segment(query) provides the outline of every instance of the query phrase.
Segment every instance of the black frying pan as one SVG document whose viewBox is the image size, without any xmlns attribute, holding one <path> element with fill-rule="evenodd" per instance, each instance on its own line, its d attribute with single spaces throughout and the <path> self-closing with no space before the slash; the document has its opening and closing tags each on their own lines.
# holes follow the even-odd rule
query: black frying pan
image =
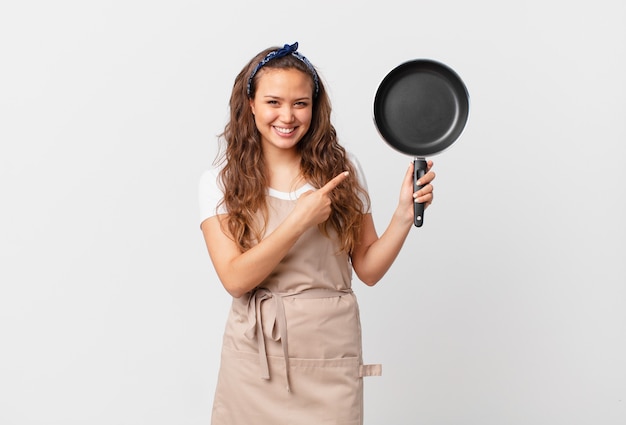
<svg viewBox="0 0 626 425">
<path fill-rule="evenodd" d="M 400 152 L 414 156 L 414 192 L 421 188 L 415 182 L 426 173 L 427 167 L 425 157 L 440 153 L 454 143 L 463 131 L 469 115 L 469 94 L 462 80 L 451 68 L 439 62 L 425 59 L 419 59 L 406 62 L 398 66 L 388 73 L 379 85 L 374 102 L 374 118 L 377 129 L 386 142 Z M 423 224 L 424 205 L 416 202 L 414 223 L 417 228 Z"/>
</svg>

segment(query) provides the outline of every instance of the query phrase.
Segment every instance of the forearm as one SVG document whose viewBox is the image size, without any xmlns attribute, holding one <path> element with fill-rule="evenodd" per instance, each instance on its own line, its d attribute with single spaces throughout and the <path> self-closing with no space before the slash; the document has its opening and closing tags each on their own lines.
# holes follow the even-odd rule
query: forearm
<svg viewBox="0 0 626 425">
<path fill-rule="evenodd" d="M 202 227 L 208 250 L 219 277 L 226 290 L 235 297 L 239 297 L 262 283 L 272 272 L 306 230 L 327 220 L 331 212 L 331 201 L 328 195 L 333 189 L 349 176 L 348 172 L 343 172 L 328 182 L 320 189 L 308 191 L 300 195 L 294 208 L 284 221 L 269 235 L 249 250 L 242 252 L 236 243 L 224 233 L 222 222 L 228 218 L 224 215 L 219 218 L 215 217 L 205 220 Z"/>
<path fill-rule="evenodd" d="M 242 253 L 232 240 L 225 236 L 218 222 L 214 221 L 209 222 L 204 230 L 208 249 L 216 271 L 224 288 L 233 296 L 237 298 L 250 291 L 263 282 L 271 273 L 285 256 L 298 239 L 305 229 L 288 219 L 269 235 L 256 245 Z"/>
<path fill-rule="evenodd" d="M 397 210 L 392 217 L 390 223 L 380 237 L 373 241 L 363 252 L 358 260 L 354 263 L 355 271 L 361 281 L 370 286 L 375 285 L 385 274 L 389 269 L 397 257 L 402 247 L 411 228 L 412 221 L 406 217 L 406 214 L 402 214 Z"/>
</svg>

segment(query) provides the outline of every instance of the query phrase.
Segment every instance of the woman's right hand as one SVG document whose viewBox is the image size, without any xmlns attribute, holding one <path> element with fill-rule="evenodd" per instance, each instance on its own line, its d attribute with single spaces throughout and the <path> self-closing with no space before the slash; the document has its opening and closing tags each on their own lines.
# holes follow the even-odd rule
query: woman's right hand
<svg viewBox="0 0 626 425">
<path fill-rule="evenodd" d="M 303 230 L 312 226 L 320 224 L 327 220 L 331 213 L 331 201 L 329 194 L 349 176 L 349 172 L 345 171 L 332 179 L 320 189 L 307 191 L 300 196 L 292 213 L 294 219 L 303 226 Z"/>
</svg>

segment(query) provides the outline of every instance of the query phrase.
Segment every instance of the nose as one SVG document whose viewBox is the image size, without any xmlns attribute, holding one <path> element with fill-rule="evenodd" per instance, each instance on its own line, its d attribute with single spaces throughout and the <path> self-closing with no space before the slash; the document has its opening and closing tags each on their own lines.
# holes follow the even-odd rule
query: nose
<svg viewBox="0 0 626 425">
<path fill-rule="evenodd" d="M 285 123 L 292 123 L 295 119 L 295 114 L 293 113 L 293 109 L 291 105 L 285 105 L 281 108 L 279 117 L 281 121 Z"/>
</svg>

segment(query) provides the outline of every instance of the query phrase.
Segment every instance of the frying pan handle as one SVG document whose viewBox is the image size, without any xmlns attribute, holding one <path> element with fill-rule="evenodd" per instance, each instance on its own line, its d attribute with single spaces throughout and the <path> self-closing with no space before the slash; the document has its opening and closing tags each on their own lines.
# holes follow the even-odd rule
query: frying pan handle
<svg viewBox="0 0 626 425">
<path fill-rule="evenodd" d="M 417 181 L 426 173 L 427 169 L 427 161 L 423 158 L 414 158 L 414 169 L 413 182 L 414 192 L 420 190 L 423 186 L 417 185 Z M 424 204 L 420 203 L 414 202 L 414 223 L 415 227 L 421 227 L 423 223 L 424 215 Z"/>
</svg>

